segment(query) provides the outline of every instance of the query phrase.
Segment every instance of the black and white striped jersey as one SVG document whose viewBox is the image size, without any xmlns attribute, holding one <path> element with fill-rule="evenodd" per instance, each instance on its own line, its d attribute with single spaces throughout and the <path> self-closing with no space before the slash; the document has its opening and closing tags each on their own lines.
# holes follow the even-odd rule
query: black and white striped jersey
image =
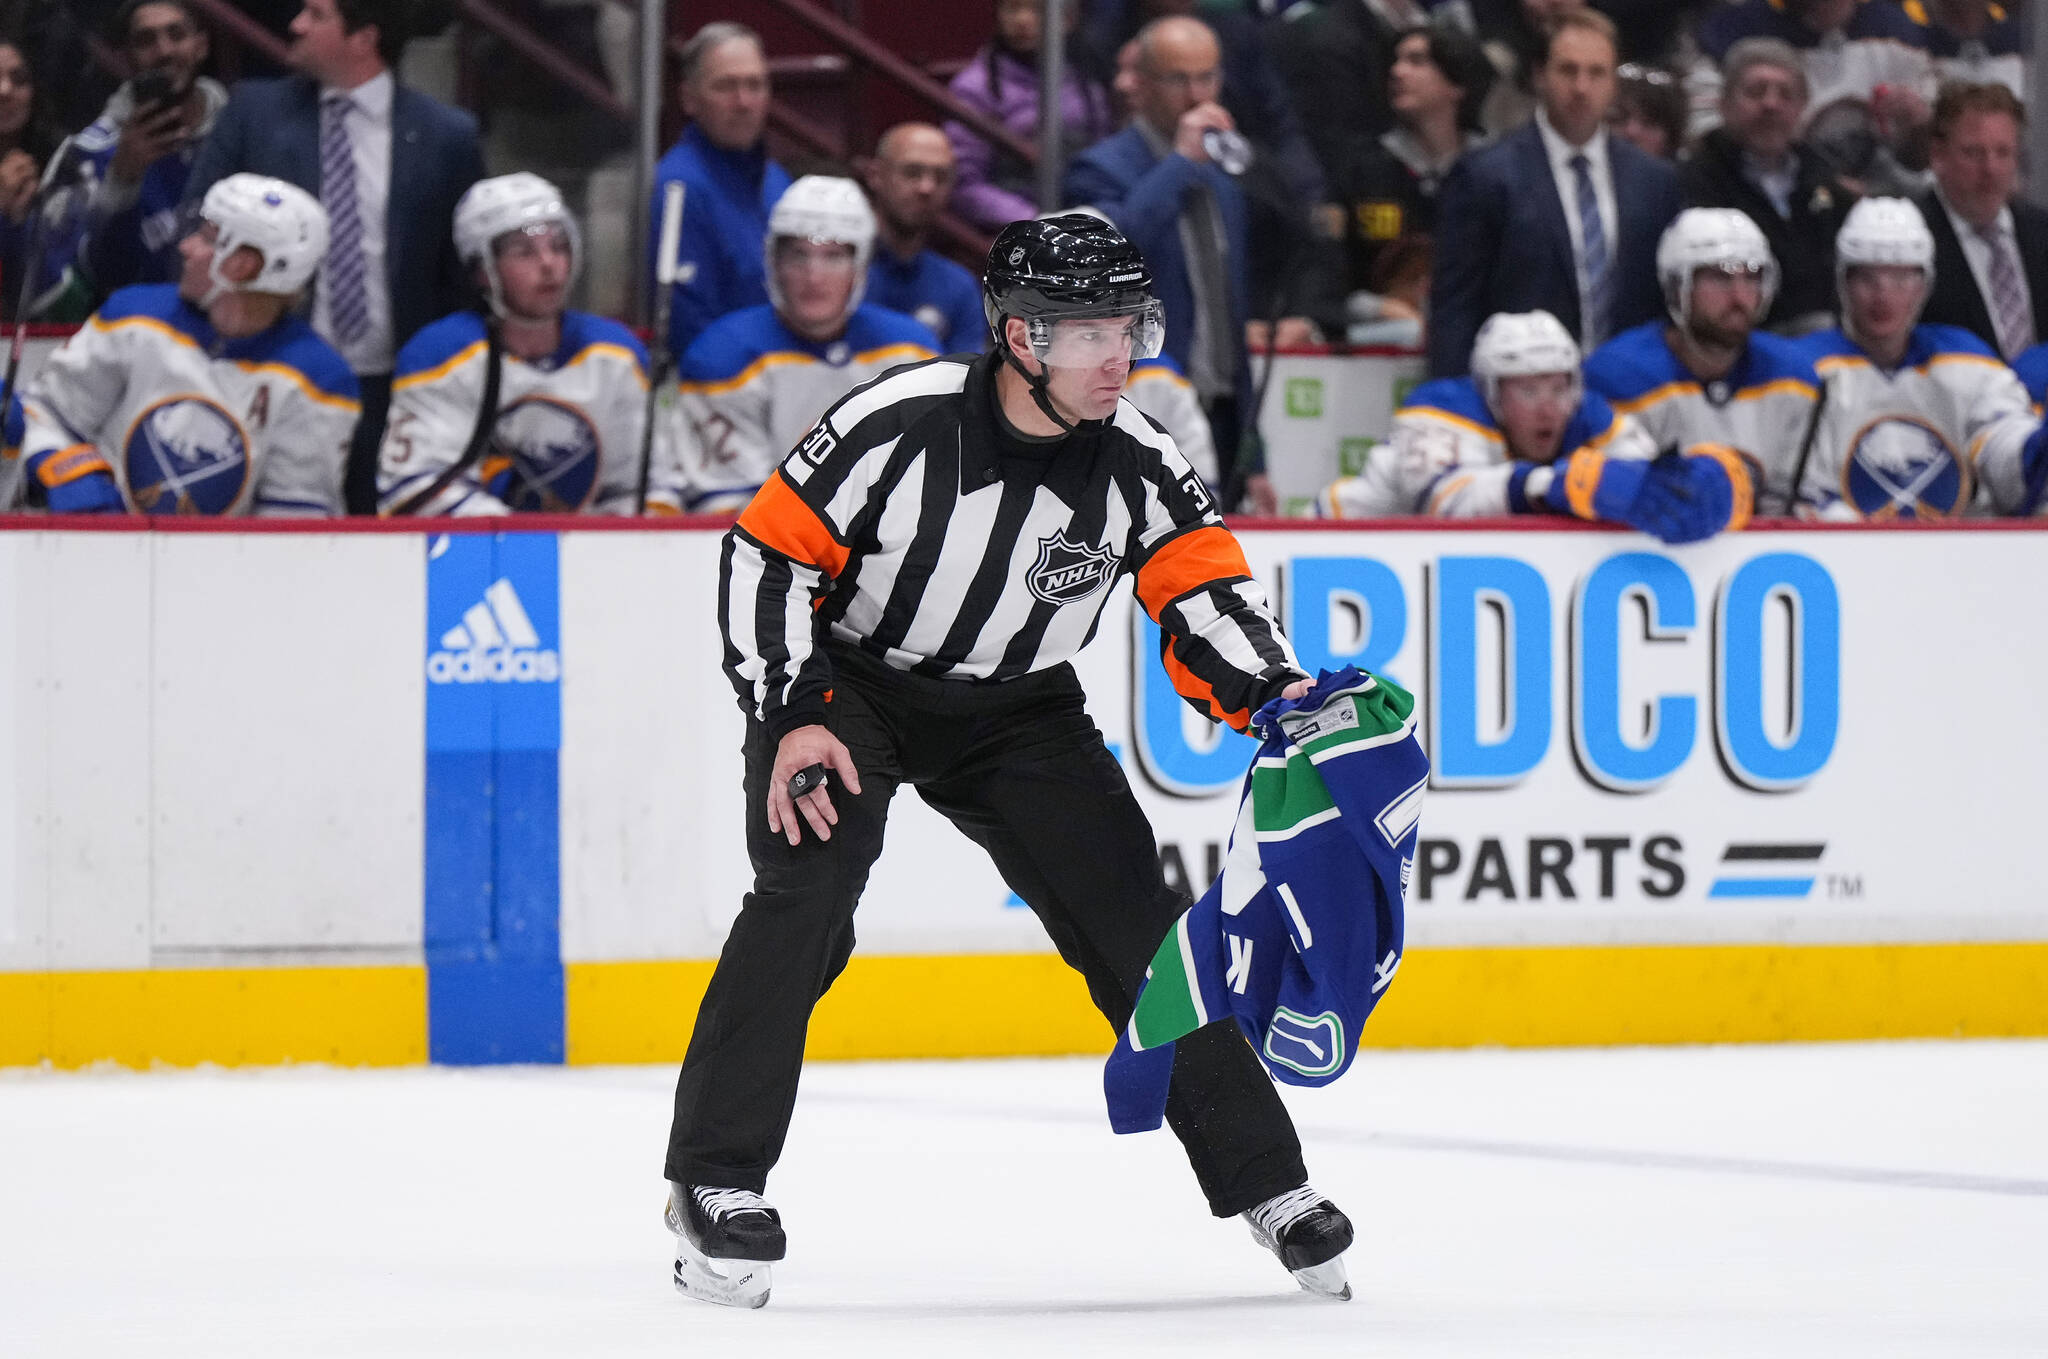
<svg viewBox="0 0 2048 1359">
<path fill-rule="evenodd" d="M 1178 690 L 1204 714 L 1243 729 L 1257 706 L 1302 672 L 1201 479 L 1167 436 L 1124 400 L 1110 421 L 1062 440 L 1032 477 L 1005 470 L 1001 457 L 993 356 L 941 358 L 891 371 L 847 395 L 793 450 L 728 533 L 722 553 L 720 617 L 727 668 L 745 707 L 777 737 L 800 724 L 823 721 L 833 676 L 817 642 L 822 632 L 909 672 L 969 682 L 999 682 L 1065 662 L 1093 637 L 1103 604 L 1121 575 L 1135 573 L 1137 598 L 1164 629 L 1163 660 Z"/>
</svg>

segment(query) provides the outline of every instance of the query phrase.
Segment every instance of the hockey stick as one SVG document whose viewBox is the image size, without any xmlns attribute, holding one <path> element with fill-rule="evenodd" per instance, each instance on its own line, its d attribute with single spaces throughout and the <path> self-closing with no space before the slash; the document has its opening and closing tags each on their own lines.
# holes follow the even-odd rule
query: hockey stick
<svg viewBox="0 0 2048 1359">
<path fill-rule="evenodd" d="M 1783 508 L 1785 516 L 1792 517 L 1795 513 L 1815 438 L 1827 402 L 1829 384 L 1823 379 L 1804 433 Z"/>
<path fill-rule="evenodd" d="M 656 290 L 645 412 L 639 460 L 635 506 L 635 516 L 646 514 L 659 388 L 673 359 L 668 336 L 673 304 L 673 286 L 678 275 L 677 256 L 686 185 L 678 179 L 666 184 L 655 266 Z"/>
<path fill-rule="evenodd" d="M 46 209 L 50 196 L 61 184 L 64 169 L 75 148 L 75 137 L 67 137 L 53 154 L 31 205 L 31 225 L 24 255 L 21 286 L 18 296 L 4 380 L 0 380 L 0 416 L 4 416 L 7 403 L 12 400 L 24 351 L 29 309 L 34 298 L 46 239 Z"/>
</svg>

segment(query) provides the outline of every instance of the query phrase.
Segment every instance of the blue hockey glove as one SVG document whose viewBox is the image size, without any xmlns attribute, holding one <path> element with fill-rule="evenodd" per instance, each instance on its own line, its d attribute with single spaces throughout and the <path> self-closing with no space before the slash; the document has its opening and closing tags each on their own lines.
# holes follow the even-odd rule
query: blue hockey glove
<svg viewBox="0 0 2048 1359">
<path fill-rule="evenodd" d="M 2048 487 L 2048 424 L 2044 424 L 2027 439 L 2022 451 L 2022 467 L 2025 491 L 2024 499 L 2019 509 L 2020 513 L 2030 515 L 2036 512 Z"/>
<path fill-rule="evenodd" d="M 107 471 L 93 471 L 45 489 L 48 510 L 53 514 L 120 514 L 127 510 L 120 490 Z"/>
</svg>

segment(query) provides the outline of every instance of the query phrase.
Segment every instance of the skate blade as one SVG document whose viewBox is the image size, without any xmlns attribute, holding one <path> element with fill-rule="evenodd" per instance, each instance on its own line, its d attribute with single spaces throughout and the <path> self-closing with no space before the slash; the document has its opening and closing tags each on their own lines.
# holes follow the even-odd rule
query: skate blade
<svg viewBox="0 0 2048 1359">
<path fill-rule="evenodd" d="M 1341 1256 L 1321 1264 L 1291 1271 L 1301 1288 L 1310 1294 L 1338 1301 L 1351 1301 L 1352 1293 Z"/>
<path fill-rule="evenodd" d="M 673 1280 L 677 1290 L 690 1297 L 723 1306 L 757 1310 L 768 1303 L 772 1283 L 770 1262 L 731 1259 L 715 1261 L 696 1258 L 686 1251 L 680 1251 L 674 1263 Z"/>
</svg>

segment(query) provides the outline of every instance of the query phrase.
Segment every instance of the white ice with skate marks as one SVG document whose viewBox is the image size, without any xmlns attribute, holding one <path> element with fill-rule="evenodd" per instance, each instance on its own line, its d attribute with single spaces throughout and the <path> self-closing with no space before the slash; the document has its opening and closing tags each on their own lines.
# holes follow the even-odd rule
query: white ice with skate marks
<svg viewBox="0 0 2048 1359">
<path fill-rule="evenodd" d="M 1094 1061 L 821 1065 L 808 1069 L 785 1160 L 769 1186 L 791 1236 L 766 1309 L 740 1313 L 685 1300 L 671 1289 L 660 1169 L 674 1072 L 661 1068 L 0 1074 L 0 1354 L 46 1359 L 80 1356 L 785 1356 L 1308 1356 L 1651 1356 L 2038 1356 L 2047 1352 L 2048 1042 L 1362 1055 L 1344 1082 L 1286 1095 L 1304 1131 L 1313 1181 L 1358 1223 L 1349 1305 L 1309 1299 L 1238 1222 L 1209 1219 L 1171 1135 L 1111 1136 Z"/>
</svg>

